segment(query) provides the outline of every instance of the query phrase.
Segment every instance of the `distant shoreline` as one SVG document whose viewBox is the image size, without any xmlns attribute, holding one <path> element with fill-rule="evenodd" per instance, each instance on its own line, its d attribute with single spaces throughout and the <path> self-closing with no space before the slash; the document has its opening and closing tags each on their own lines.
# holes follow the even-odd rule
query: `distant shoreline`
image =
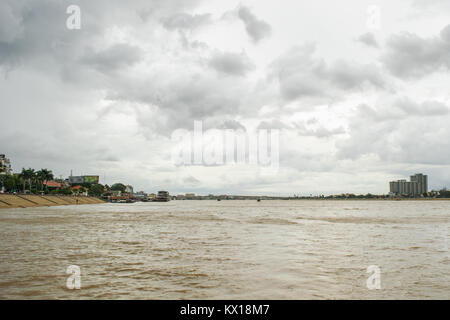
<svg viewBox="0 0 450 320">
<path fill-rule="evenodd" d="M 48 195 L 36 195 L 26 194 L 22 195 L 8 194 L 0 194 L 0 209 L 17 208 L 42 207 L 70 205 L 95 204 L 104 203 L 104 201 L 95 197 L 77 196 Z"/>
<path fill-rule="evenodd" d="M 290 198 L 274 197 L 265 199 L 260 197 L 260 201 L 272 201 L 276 200 L 289 201 L 362 201 L 360 200 L 367 201 L 427 201 L 446 200 L 450 200 L 450 198 Z M 215 199 L 174 199 L 171 201 L 218 201 Z M 257 199 L 249 198 L 245 199 L 239 198 L 235 199 L 220 199 L 220 201 L 257 201 Z"/>
</svg>

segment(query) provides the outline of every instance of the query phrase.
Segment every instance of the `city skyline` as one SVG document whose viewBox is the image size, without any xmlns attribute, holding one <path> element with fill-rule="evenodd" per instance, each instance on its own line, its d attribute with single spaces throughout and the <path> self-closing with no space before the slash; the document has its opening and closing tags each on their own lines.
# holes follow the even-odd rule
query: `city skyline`
<svg viewBox="0 0 450 320">
<path fill-rule="evenodd" d="M 418 197 L 422 196 L 430 191 L 446 190 L 446 186 L 436 189 L 429 190 L 428 185 L 428 175 L 424 175 L 423 173 L 417 173 L 410 176 L 410 181 L 406 181 L 406 179 L 401 179 L 389 182 L 389 192 L 380 194 L 378 195 L 401 196 L 409 196 Z M 100 176 L 96 175 L 73 175 L 73 170 L 71 170 L 70 175 L 66 178 L 61 175 L 59 177 L 55 175 L 55 180 L 61 179 L 67 181 L 70 185 L 83 184 L 97 184 L 99 183 L 107 185 L 104 181 L 100 181 Z M 313 194 L 305 191 L 303 192 L 298 192 L 293 194 L 294 197 L 308 197 L 346 195 L 363 195 L 353 192 L 345 191 L 335 194 L 329 194 L 323 193 Z M 0 174 L 12 174 L 11 163 L 9 159 L 4 154 L 0 154 Z M 186 194 L 184 195 L 200 196 L 215 195 L 210 192 L 208 192 L 197 194 L 191 191 L 192 190 L 184 192 L 174 192 L 172 196 Z M 282 196 L 274 193 L 270 194 L 247 194 L 243 193 L 239 194 L 235 193 L 230 193 L 227 195 L 234 196 Z M 108 184 L 111 185 L 118 183 L 125 183 L 127 188 L 133 189 L 132 185 L 127 185 L 127 183 L 123 181 L 118 181 Z M 138 192 L 143 192 L 150 193 L 155 191 L 153 190 L 142 190 Z M 369 192 L 368 195 L 376 195 L 376 194 Z M 288 197 L 293 196 L 290 193 Z"/>
<path fill-rule="evenodd" d="M 409 182 L 403 179 L 396 181 L 392 181 L 389 183 L 390 189 L 390 194 L 396 195 L 419 196 L 428 193 L 428 176 L 420 173 L 410 176 L 410 180 Z"/>
<path fill-rule="evenodd" d="M 388 181 L 397 180 L 416 172 L 423 172 L 430 176 L 430 190 L 450 186 L 450 93 L 448 87 L 450 62 L 450 7 L 448 1 L 401 0 L 347 1 L 345 8 L 338 2 L 321 0 L 310 3 L 291 1 L 203 1 L 199 0 L 137 1 L 131 4 L 118 1 L 77 1 L 81 16 L 78 26 L 69 1 L 7 1 L 0 3 L 0 128 L 0 151 L 9 157 L 16 172 L 23 167 L 52 168 L 56 176 L 67 176 L 72 168 L 77 175 L 96 174 L 107 184 L 125 180 L 137 190 L 172 190 L 177 193 L 289 195 L 293 194 L 388 193 Z M 205 130 L 277 130 L 279 137 L 278 171 L 271 175 L 261 175 L 259 163 L 178 165 L 170 158 L 174 145 L 172 134 L 178 130 L 193 132 L 195 121 L 201 121 Z"/>
</svg>

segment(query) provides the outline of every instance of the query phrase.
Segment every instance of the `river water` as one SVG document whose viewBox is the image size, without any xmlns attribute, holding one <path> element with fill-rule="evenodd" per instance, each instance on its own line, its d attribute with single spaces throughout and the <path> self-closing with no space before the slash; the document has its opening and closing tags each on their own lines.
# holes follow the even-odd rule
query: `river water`
<svg viewBox="0 0 450 320">
<path fill-rule="evenodd" d="M 420 299 L 450 299 L 450 262 L 448 246 L 450 223 L 450 201 L 291 201 L 173 201 L 166 203 L 106 204 L 0 210 L 0 299 Z M 79 266 L 81 287 L 73 290 L 67 288 L 67 268 L 71 265 Z M 368 266 L 377 266 L 379 273 L 367 272 Z M 373 289 L 374 282 L 380 284 L 380 289 Z"/>
</svg>

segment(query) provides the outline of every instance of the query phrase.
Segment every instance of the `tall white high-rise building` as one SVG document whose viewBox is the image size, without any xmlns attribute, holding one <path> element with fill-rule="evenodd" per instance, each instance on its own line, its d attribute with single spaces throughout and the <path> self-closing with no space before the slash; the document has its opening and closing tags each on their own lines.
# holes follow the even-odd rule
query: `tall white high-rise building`
<svg viewBox="0 0 450 320">
<path fill-rule="evenodd" d="M 417 183 L 419 187 L 419 193 L 423 194 L 428 192 L 428 179 L 427 175 L 424 175 L 420 173 L 419 173 L 410 177 L 410 181 L 413 182 L 417 182 Z"/>
<path fill-rule="evenodd" d="M 396 195 L 412 196 L 416 196 L 421 195 L 428 192 L 428 176 L 423 174 L 419 173 L 414 175 L 410 176 L 410 181 L 403 180 L 393 181 L 389 182 L 390 189 L 390 193 Z"/>
</svg>

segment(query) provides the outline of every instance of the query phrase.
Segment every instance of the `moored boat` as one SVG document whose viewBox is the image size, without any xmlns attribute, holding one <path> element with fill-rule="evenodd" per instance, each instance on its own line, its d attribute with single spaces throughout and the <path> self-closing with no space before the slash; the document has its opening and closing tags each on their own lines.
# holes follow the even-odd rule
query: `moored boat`
<svg viewBox="0 0 450 320">
<path fill-rule="evenodd" d="M 158 191 L 158 193 L 156 197 L 153 201 L 158 202 L 166 202 L 170 201 L 170 196 L 168 191 Z"/>
</svg>

